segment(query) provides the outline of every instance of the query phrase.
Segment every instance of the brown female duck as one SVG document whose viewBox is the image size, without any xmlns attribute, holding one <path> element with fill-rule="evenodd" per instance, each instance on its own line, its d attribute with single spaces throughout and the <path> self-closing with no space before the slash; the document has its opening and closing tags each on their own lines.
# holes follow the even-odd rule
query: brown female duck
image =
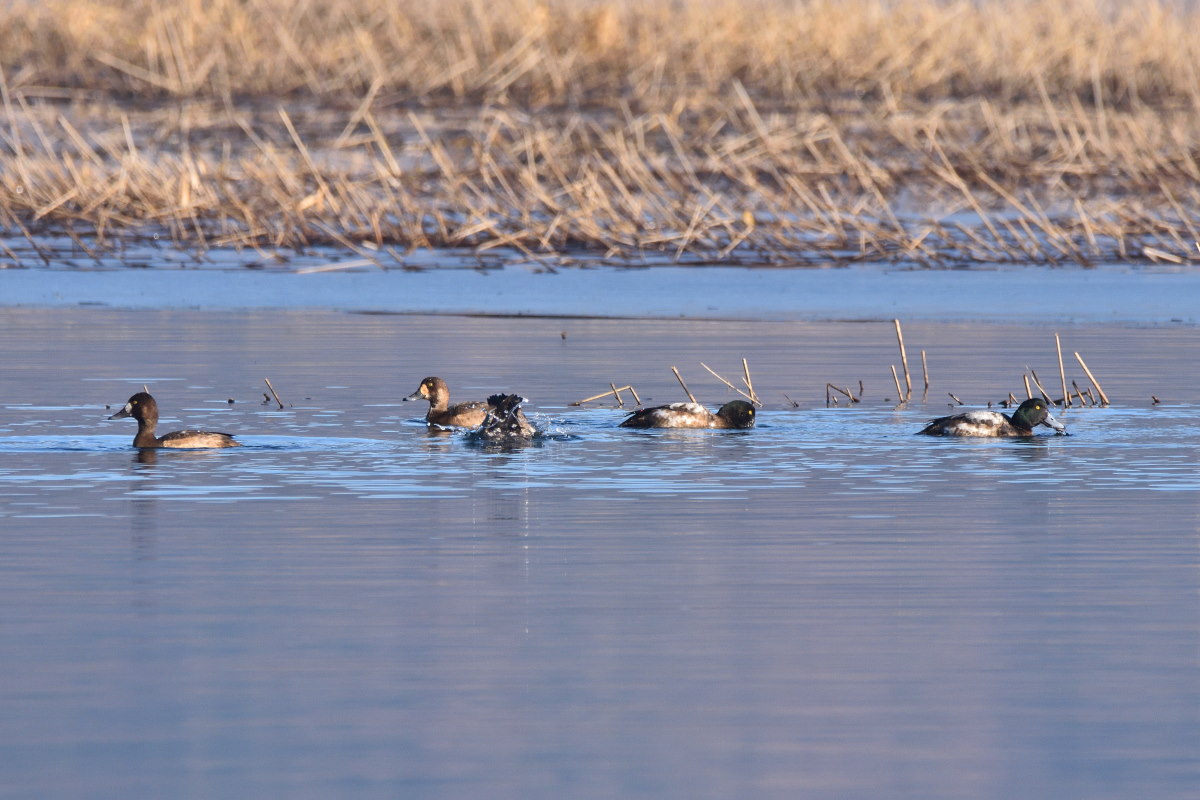
<svg viewBox="0 0 1200 800">
<path fill-rule="evenodd" d="M 109 419 L 118 419 L 132 417 L 138 421 L 138 430 L 133 441 L 133 446 L 139 448 L 175 448 L 182 449 L 219 448 L 239 446 L 230 434 L 209 431 L 185 430 L 167 433 L 161 436 L 156 436 L 155 431 L 158 420 L 158 408 L 155 399 L 145 391 L 132 395 L 121 410 L 110 416 Z"/>
</svg>

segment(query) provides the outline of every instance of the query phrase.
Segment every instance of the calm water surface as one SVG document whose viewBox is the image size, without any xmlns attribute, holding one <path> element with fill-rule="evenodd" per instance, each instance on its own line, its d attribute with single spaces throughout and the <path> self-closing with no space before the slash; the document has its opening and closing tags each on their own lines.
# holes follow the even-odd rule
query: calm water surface
<svg viewBox="0 0 1200 800">
<path fill-rule="evenodd" d="M 1195 328 L 1060 326 L 1066 350 L 1082 352 L 1115 405 L 1065 413 L 1071 436 L 1018 441 L 946 441 L 912 436 L 926 419 L 947 412 L 948 391 L 975 405 L 1019 391 L 1025 367 L 1058 381 L 1051 328 L 935 323 L 905 326 L 911 359 L 926 348 L 933 382 L 928 399 L 897 410 L 888 366 L 897 361 L 891 323 L 782 323 L 488 318 L 289 313 L 2 309 L 6 360 L 0 392 L 0 730 L 5 797 L 465 797 L 1192 798 L 1200 781 L 1200 379 L 1192 368 L 1200 333 Z M 619 431 L 619 409 L 568 405 L 617 381 L 660 403 L 682 399 L 669 367 L 677 364 L 698 396 L 715 406 L 731 396 L 698 362 L 734 378 L 746 356 L 766 405 L 753 432 Z M 424 429 L 419 405 L 399 402 L 426 374 L 441 374 L 460 400 L 501 389 L 520 391 L 548 436 L 530 447 L 499 451 Z M 104 419 L 145 383 L 161 402 L 164 431 L 189 425 L 238 433 L 243 449 L 136 454 L 131 421 Z M 855 386 L 863 380 L 863 404 L 824 409 L 825 381 Z M 269 376 L 289 407 L 260 403 Z"/>
</svg>

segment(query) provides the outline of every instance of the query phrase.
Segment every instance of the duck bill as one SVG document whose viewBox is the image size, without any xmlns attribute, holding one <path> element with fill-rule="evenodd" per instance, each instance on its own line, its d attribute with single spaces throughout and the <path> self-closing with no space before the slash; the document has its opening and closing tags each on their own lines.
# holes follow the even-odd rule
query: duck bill
<svg viewBox="0 0 1200 800">
<path fill-rule="evenodd" d="M 1043 424 L 1059 433 L 1066 434 L 1065 425 L 1052 415 L 1048 414 L 1046 418 L 1042 423 Z"/>
<path fill-rule="evenodd" d="M 132 410 L 131 405 L 127 403 L 123 408 L 106 419 L 112 420 L 125 418 L 130 416 Z"/>
<path fill-rule="evenodd" d="M 425 399 L 422 394 L 420 389 L 407 396 L 401 399 L 404 401 L 413 401 Z"/>
</svg>

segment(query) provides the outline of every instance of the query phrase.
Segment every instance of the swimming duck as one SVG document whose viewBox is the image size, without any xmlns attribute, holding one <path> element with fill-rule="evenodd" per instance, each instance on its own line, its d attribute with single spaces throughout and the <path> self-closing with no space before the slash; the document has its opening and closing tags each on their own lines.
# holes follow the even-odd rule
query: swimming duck
<svg viewBox="0 0 1200 800">
<path fill-rule="evenodd" d="M 529 422 L 519 406 L 527 399 L 515 394 L 495 394 L 488 397 L 486 415 L 484 420 L 477 430 L 472 432 L 479 437 L 491 441 L 507 441 L 529 439 L 537 434 L 537 430 Z"/>
<path fill-rule="evenodd" d="M 1024 401 L 1011 416 L 996 411 L 978 410 L 934 419 L 918 433 L 939 436 L 1014 437 L 1021 436 L 1032 436 L 1037 425 L 1044 425 L 1066 435 L 1065 426 L 1050 413 L 1047 402 L 1041 399 L 1035 398 Z"/>
<path fill-rule="evenodd" d="M 189 430 L 171 432 L 156 438 L 155 431 L 158 420 L 158 410 L 156 400 L 147 392 L 139 392 L 130 397 L 122 409 L 112 415 L 107 419 L 135 418 L 138 423 L 138 430 L 133 441 L 133 446 L 139 448 L 176 448 L 181 449 L 218 448 L 240 446 L 229 433 Z"/>
<path fill-rule="evenodd" d="M 426 418 L 428 423 L 448 427 L 463 427 L 476 428 L 483 424 L 488 410 L 488 404 L 480 401 L 465 402 L 453 406 L 449 405 L 450 394 L 446 382 L 440 378 L 431 376 L 424 379 L 416 391 L 403 399 L 407 401 L 427 399 L 430 405 Z"/>
<path fill-rule="evenodd" d="M 752 428 L 755 423 L 755 409 L 750 403 L 740 400 L 735 400 L 725 404 L 714 414 L 698 403 L 682 402 L 637 410 L 620 423 L 620 427 L 639 428 L 707 428 L 740 429 Z"/>
</svg>

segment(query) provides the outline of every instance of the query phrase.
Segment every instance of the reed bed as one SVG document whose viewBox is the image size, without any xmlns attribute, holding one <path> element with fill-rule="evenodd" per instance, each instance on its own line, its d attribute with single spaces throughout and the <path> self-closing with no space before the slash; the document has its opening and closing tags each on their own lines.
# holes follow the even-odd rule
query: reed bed
<svg viewBox="0 0 1200 800">
<path fill-rule="evenodd" d="M 408 1 L 260 0 L 117 2 L 15 1 L 0 8 L 0 232 L 36 241 L 48 233 L 69 235 L 86 250 L 153 233 L 197 252 L 225 247 L 278 251 L 328 245 L 380 266 L 402 263 L 413 248 L 450 248 L 556 261 L 805 264 L 856 261 L 905 261 L 932 266 L 991 262 L 1095 264 L 1110 261 L 1200 262 L 1200 41 L 1200 13 L 1169 2 L 862 0 L 638 3 L 631 0 Z"/>
</svg>

